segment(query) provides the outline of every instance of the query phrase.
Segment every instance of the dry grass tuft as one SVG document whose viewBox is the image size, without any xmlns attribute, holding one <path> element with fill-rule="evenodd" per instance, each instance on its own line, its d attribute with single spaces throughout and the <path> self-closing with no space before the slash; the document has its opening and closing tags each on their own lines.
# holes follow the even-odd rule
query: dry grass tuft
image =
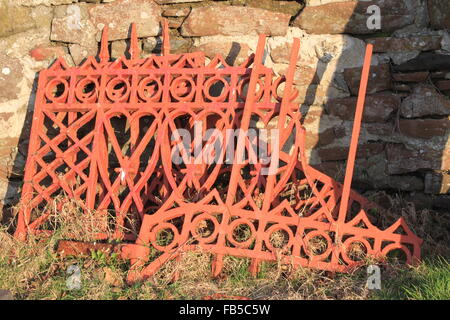
<svg viewBox="0 0 450 320">
<path fill-rule="evenodd" d="M 19 242 L 10 235 L 7 226 L 0 226 L 0 289 L 10 290 L 16 299 L 199 299 L 218 294 L 227 297 L 243 296 L 253 299 L 361 299 L 399 297 L 410 298 L 431 297 L 441 297 L 450 276 L 442 267 L 430 267 L 425 263 L 415 269 L 391 264 L 382 266 L 383 285 L 387 287 L 381 293 L 366 289 L 367 272 L 364 266 L 350 274 L 339 274 L 302 268 L 295 269 L 281 261 L 262 263 L 257 277 L 252 277 L 249 273 L 250 260 L 228 256 L 224 256 L 224 268 L 218 279 L 211 279 L 211 267 L 212 255 L 201 251 L 187 252 L 164 266 L 156 275 L 144 283 L 129 286 L 124 282 L 129 265 L 113 254 L 109 255 L 101 252 L 93 252 L 89 258 L 63 258 L 54 252 L 58 241 L 66 238 L 92 241 L 99 232 L 114 233 L 108 224 L 108 217 L 86 212 L 76 200 L 57 198 L 53 206 L 51 218 L 47 226 L 55 231 L 49 236 L 30 236 L 26 242 Z M 399 198 L 391 198 L 392 209 L 385 212 L 375 212 L 376 225 L 386 228 L 403 215 L 415 233 L 425 240 L 423 248 L 424 257 L 440 255 L 448 258 L 449 228 L 448 215 L 427 210 L 419 211 Z M 67 285 L 67 279 L 73 275 L 68 272 L 70 266 L 77 266 L 81 273 L 81 288 L 72 290 Z M 286 239 L 282 232 L 275 232 L 271 238 L 272 245 L 281 252 Z M 367 259 L 364 250 L 356 244 L 351 251 L 352 256 L 362 260 L 366 265 L 376 263 Z M 309 242 L 311 253 L 320 254 L 324 246 L 323 239 L 315 238 Z M 428 292 L 421 289 L 420 283 L 437 283 L 442 289 Z M 236 240 L 245 241 L 248 237 L 245 226 L 236 232 Z M 161 241 L 170 241 L 170 235 L 161 235 Z M 203 227 L 198 233 L 209 232 L 208 225 Z M 397 289 L 387 286 L 389 283 L 396 283 Z M 175 275 L 180 275 L 176 282 L 172 281 Z M 409 282 L 414 283 L 414 288 L 407 287 Z M 431 282 L 431 275 L 438 280 Z"/>
</svg>

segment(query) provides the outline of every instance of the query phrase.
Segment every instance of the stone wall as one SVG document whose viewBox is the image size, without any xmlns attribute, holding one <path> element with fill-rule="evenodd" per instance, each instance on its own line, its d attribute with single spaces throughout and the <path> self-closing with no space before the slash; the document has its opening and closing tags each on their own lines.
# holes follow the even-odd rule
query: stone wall
<svg viewBox="0 0 450 320">
<path fill-rule="evenodd" d="M 309 162 L 340 181 L 343 177 L 366 42 L 374 44 L 375 50 L 363 123 L 354 186 L 362 190 L 382 190 L 401 191 L 422 206 L 429 207 L 449 208 L 450 172 L 450 33 L 450 1 L 446 0 L 308 0 L 304 1 L 246 0 L 212 1 L 208 0 L 0 0 L 0 196 L 3 205 L 14 203 L 20 191 L 27 148 L 37 73 L 61 55 L 72 65 L 78 64 L 88 55 L 96 55 L 101 30 L 107 23 L 110 28 L 111 51 L 113 58 L 123 55 L 126 50 L 130 22 L 137 22 L 143 57 L 160 51 L 161 43 L 159 21 L 162 16 L 169 19 L 172 52 L 203 50 L 210 59 L 219 52 L 231 64 L 239 64 L 255 50 L 258 33 L 269 35 L 265 64 L 281 74 L 287 70 L 289 47 L 293 37 L 301 37 L 301 50 L 295 84 L 299 92 L 298 101 L 304 114 L 304 125 L 308 131 L 307 144 Z M 367 22 L 374 17 L 373 4 L 381 13 L 380 29 L 369 29 Z"/>
</svg>

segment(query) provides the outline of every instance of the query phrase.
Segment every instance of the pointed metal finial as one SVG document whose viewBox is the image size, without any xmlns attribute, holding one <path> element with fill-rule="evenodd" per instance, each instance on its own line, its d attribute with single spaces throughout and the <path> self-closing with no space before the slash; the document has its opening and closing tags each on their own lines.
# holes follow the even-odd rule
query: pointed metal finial
<svg viewBox="0 0 450 320">
<path fill-rule="evenodd" d="M 139 50 L 138 43 L 137 28 L 135 23 L 132 23 L 131 28 L 131 43 L 130 47 L 129 52 L 131 59 L 132 60 L 139 58 L 140 52 L 140 48 Z"/>
<path fill-rule="evenodd" d="M 169 55 L 170 53 L 170 45 L 169 30 L 168 21 L 167 19 L 163 19 L 163 55 Z"/>
<path fill-rule="evenodd" d="M 105 63 L 109 61 L 110 57 L 108 46 L 108 26 L 105 26 L 102 31 L 101 45 L 100 50 L 100 55 L 99 53 L 100 61 L 101 63 Z"/>
</svg>

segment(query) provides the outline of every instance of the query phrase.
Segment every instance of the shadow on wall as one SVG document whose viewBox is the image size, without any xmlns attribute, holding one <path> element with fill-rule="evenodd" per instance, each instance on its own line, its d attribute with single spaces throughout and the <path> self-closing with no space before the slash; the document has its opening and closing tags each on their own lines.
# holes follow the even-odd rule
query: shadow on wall
<svg viewBox="0 0 450 320">
<path fill-rule="evenodd" d="M 34 79 L 30 96 L 26 108 L 26 113 L 21 133 L 18 140 L 18 150 L 14 159 L 13 165 L 10 171 L 11 172 L 8 178 L 8 186 L 4 197 L 10 200 L 2 208 L 2 213 L 0 213 L 0 223 L 9 227 L 13 231 L 12 220 L 16 212 L 15 208 L 20 200 L 20 194 L 16 194 L 18 189 L 18 185 L 22 186 L 23 182 L 23 174 L 25 166 L 28 150 L 31 127 L 36 95 L 39 73 L 35 73 Z"/>
<path fill-rule="evenodd" d="M 366 43 L 373 43 L 375 53 L 373 58 L 352 187 L 370 197 L 371 193 L 375 202 L 390 204 L 385 197 L 376 194 L 372 191 L 385 190 L 391 194 L 399 193 L 408 201 L 414 202 L 418 208 L 428 208 L 441 209 L 447 212 L 450 205 L 449 186 L 450 154 L 449 122 L 450 106 L 448 81 L 441 79 L 450 74 L 450 56 L 440 54 L 442 37 L 436 32 L 431 31 L 427 13 L 427 1 L 373 1 L 337 3 L 305 8 L 294 22 L 308 33 L 302 42 L 311 42 L 307 49 L 316 51 L 318 60 L 313 76 L 305 74 L 307 78 L 313 79 L 306 87 L 302 86 L 304 97 L 302 108 L 304 123 L 308 133 L 307 144 L 310 164 L 338 181 L 343 183 L 351 135 L 363 60 Z M 421 5 L 411 7 L 413 2 Z"/>
</svg>

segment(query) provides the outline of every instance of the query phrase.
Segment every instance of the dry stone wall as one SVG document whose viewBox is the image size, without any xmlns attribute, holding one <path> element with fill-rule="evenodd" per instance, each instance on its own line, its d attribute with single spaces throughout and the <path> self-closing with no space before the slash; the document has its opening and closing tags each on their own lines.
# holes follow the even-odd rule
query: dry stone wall
<svg viewBox="0 0 450 320">
<path fill-rule="evenodd" d="M 159 20 L 165 16 L 169 21 L 172 51 L 177 53 L 201 50 L 211 59 L 217 54 L 223 55 L 229 64 L 238 64 L 255 51 L 258 33 L 268 34 L 266 64 L 282 75 L 287 70 L 290 45 L 293 37 L 301 37 L 301 53 L 295 78 L 295 86 L 299 91 L 298 102 L 304 115 L 303 122 L 307 130 L 308 158 L 311 164 L 339 180 L 343 178 L 366 43 L 372 43 L 375 48 L 355 174 L 355 187 L 364 190 L 382 190 L 400 191 L 421 206 L 450 209 L 450 119 L 450 0 L 307 0 L 303 1 L 253 0 L 230 0 L 226 1 L 194 0 L 0 0 L 0 198 L 3 206 L 12 204 L 17 200 L 22 182 L 37 75 L 39 71 L 49 66 L 56 57 L 63 56 L 72 65 L 79 64 L 88 55 L 96 55 L 102 29 L 106 24 L 110 27 L 111 55 L 117 58 L 126 52 L 130 22 L 137 22 L 143 57 L 160 51 L 161 43 Z"/>
</svg>

